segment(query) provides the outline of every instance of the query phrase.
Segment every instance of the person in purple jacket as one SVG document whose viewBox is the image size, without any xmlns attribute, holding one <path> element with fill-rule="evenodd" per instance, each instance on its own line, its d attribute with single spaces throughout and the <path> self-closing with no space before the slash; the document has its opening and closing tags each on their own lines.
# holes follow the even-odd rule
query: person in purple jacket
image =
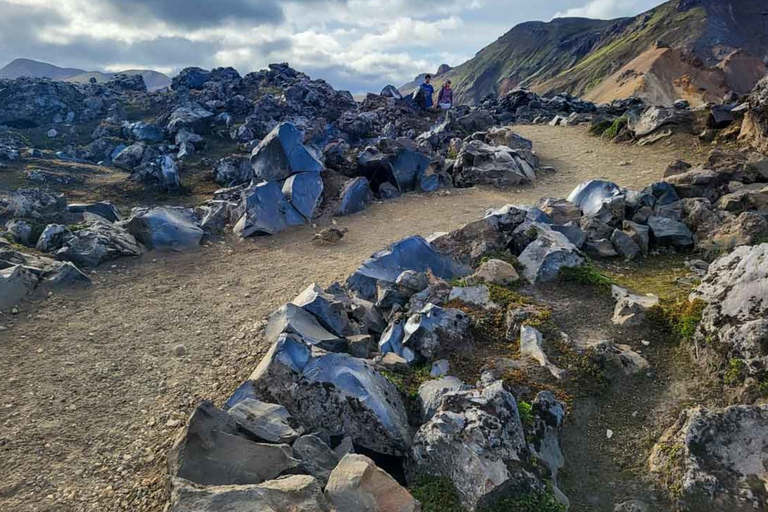
<svg viewBox="0 0 768 512">
<path fill-rule="evenodd" d="M 452 107 L 453 103 L 453 91 L 451 87 L 452 83 L 450 80 L 447 80 L 440 90 L 438 96 L 438 100 L 437 102 L 439 107 L 444 110 L 448 110 Z"/>
</svg>

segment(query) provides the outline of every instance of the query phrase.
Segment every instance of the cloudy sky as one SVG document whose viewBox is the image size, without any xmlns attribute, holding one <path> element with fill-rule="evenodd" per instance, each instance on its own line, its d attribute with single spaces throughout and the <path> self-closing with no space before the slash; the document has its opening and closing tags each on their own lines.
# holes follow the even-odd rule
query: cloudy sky
<svg viewBox="0 0 768 512">
<path fill-rule="evenodd" d="M 434 71 L 440 63 L 459 64 L 518 23 L 530 20 L 547 20 L 561 16 L 582 16 L 608 19 L 637 14 L 663 2 L 660 0 L 237 0 L 0 0 L 0 66 L 20 56 L 68 67 L 114 71 L 131 68 L 151 68 L 171 74 L 186 66 L 233 66 L 243 73 L 265 67 L 270 62 L 288 62 L 294 67 L 352 92 L 378 91 L 386 83 L 402 84 L 421 72 Z"/>
</svg>

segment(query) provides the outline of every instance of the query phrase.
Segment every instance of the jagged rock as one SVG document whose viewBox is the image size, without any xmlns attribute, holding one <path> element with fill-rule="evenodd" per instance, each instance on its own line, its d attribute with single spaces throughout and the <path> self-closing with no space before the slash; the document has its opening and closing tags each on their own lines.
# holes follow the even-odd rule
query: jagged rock
<svg viewBox="0 0 768 512">
<path fill-rule="evenodd" d="M 21 265 L 14 265 L 0 270 L 0 310 L 11 308 L 30 295 L 33 291 L 38 281 L 37 276 L 31 271 Z"/>
<path fill-rule="evenodd" d="M 100 202 L 88 203 L 84 203 L 68 204 L 67 209 L 68 213 L 81 214 L 86 214 L 96 215 L 110 222 L 116 222 L 122 220 L 118 210 L 111 202 L 105 201 L 98 201 Z"/>
<path fill-rule="evenodd" d="M 59 195 L 36 188 L 30 189 L 20 189 L 16 190 L 11 194 L 8 202 L 5 208 L 5 213 L 11 217 L 20 218 L 28 218 L 41 220 L 52 219 L 66 212 L 66 202 L 63 195 Z"/>
<path fill-rule="evenodd" d="M 569 194 L 568 200 L 580 208 L 585 217 L 593 217 L 607 224 L 612 225 L 620 224 L 624 220 L 626 201 L 623 191 L 615 183 L 599 180 L 584 181 Z"/>
<path fill-rule="evenodd" d="M 340 216 L 349 215 L 365 210 L 373 200 L 373 195 L 367 179 L 363 177 L 358 177 L 346 182 L 343 186 L 340 192 L 340 203 L 336 213 Z"/>
<path fill-rule="evenodd" d="M 126 130 L 130 132 L 130 135 L 138 142 L 161 143 L 165 138 L 165 134 L 163 128 L 157 125 L 141 122 L 137 122 L 126 126 Z"/>
<path fill-rule="evenodd" d="M 305 435 L 296 440 L 292 447 L 294 451 L 294 456 L 302 461 L 302 467 L 313 476 L 324 486 L 328 483 L 331 473 L 340 461 L 340 457 L 323 441 L 318 437 L 314 435 Z"/>
<path fill-rule="evenodd" d="M 217 161 L 214 167 L 214 176 L 216 181 L 222 185 L 229 187 L 248 183 L 253 179 L 254 173 L 249 159 L 245 157 L 235 156 L 228 156 Z"/>
<path fill-rule="evenodd" d="M 705 248 L 712 248 L 717 253 L 729 250 L 742 245 L 752 245 L 768 239 L 768 215 L 764 212 L 745 212 L 735 217 L 728 218 L 707 235 L 709 236 L 702 241 L 701 245 Z"/>
<path fill-rule="evenodd" d="M 625 220 L 623 223 L 623 229 L 626 234 L 631 237 L 634 242 L 639 246 L 643 254 L 647 254 L 649 249 L 650 237 L 650 230 L 648 226 Z"/>
<path fill-rule="evenodd" d="M 585 253 L 592 258 L 597 259 L 606 259 L 616 257 L 619 255 L 610 239 L 600 239 L 598 240 L 588 240 L 583 247 Z"/>
<path fill-rule="evenodd" d="M 230 220 L 230 213 L 237 207 L 237 203 L 231 201 L 219 200 L 209 200 L 208 202 L 195 208 L 195 214 L 199 221 L 199 227 L 206 233 L 219 235 L 223 233 Z"/>
<path fill-rule="evenodd" d="M 611 236 L 611 241 L 617 253 L 626 259 L 631 261 L 640 258 L 643 254 L 642 249 L 630 234 L 616 229 Z"/>
<path fill-rule="evenodd" d="M 450 362 L 446 359 L 441 359 L 433 363 L 430 370 L 430 376 L 434 378 L 439 378 L 447 375 L 449 370 Z"/>
<path fill-rule="evenodd" d="M 757 246 L 743 246 L 736 248 L 733 252 L 718 259 L 709 266 L 708 272 L 697 289 L 691 295 L 691 299 L 699 299 L 708 303 L 702 313 L 702 320 L 696 337 L 702 344 L 722 353 L 729 359 L 737 359 L 752 363 L 753 369 L 758 370 L 768 365 L 768 276 L 768 242 Z M 716 342 L 707 343 L 707 337 Z"/>
<path fill-rule="evenodd" d="M 404 327 L 404 334 L 403 345 L 415 353 L 428 360 L 433 360 L 447 355 L 454 352 L 468 349 L 471 342 L 471 337 L 469 333 L 470 319 L 465 313 L 459 310 L 442 308 L 429 303 L 423 310 L 409 318 Z"/>
<path fill-rule="evenodd" d="M 490 300 L 490 289 L 485 285 L 476 285 L 478 286 L 453 287 L 449 296 L 449 301 L 457 300 L 469 305 L 476 306 L 487 309 L 497 308 L 499 306 Z"/>
<path fill-rule="evenodd" d="M 555 225 L 549 226 L 552 230 L 562 234 L 577 248 L 581 249 L 587 241 L 587 234 L 576 222 L 570 222 L 564 225 Z"/>
<path fill-rule="evenodd" d="M 145 246 L 149 249 L 179 251 L 190 249 L 198 247 L 204 234 L 203 230 L 197 225 L 197 220 L 192 210 L 183 208 L 165 207 L 158 207 L 150 209 L 138 208 L 133 211 L 131 217 L 125 223 L 126 230 Z"/>
<path fill-rule="evenodd" d="M 57 259 L 72 262 L 79 267 L 95 267 L 103 262 L 122 257 L 138 256 L 142 254 L 142 249 L 134 237 L 124 229 L 103 221 L 97 221 L 86 228 L 74 232 L 71 237 L 67 238 L 63 247 L 55 253 Z"/>
<path fill-rule="evenodd" d="M 485 282 L 498 285 L 505 286 L 515 283 L 519 280 L 519 275 L 512 265 L 504 261 L 496 259 L 490 259 L 482 264 L 473 275 L 469 276 L 466 280 L 468 284 L 472 284 Z"/>
<path fill-rule="evenodd" d="M 380 281 L 387 283 L 394 283 L 404 270 L 412 270 L 416 272 L 429 272 L 436 277 L 448 281 L 469 274 L 469 269 L 455 263 L 451 258 L 439 253 L 421 236 L 411 236 L 393 244 L 387 249 L 377 252 L 364 262 L 347 281 L 347 288 L 352 292 L 367 300 L 375 300 L 377 293 L 376 283 Z"/>
<path fill-rule="evenodd" d="M 570 268 L 582 266 L 585 260 L 579 253 L 578 249 L 563 235 L 548 228 L 544 227 L 539 229 L 536 240 L 529 244 L 518 258 L 519 263 L 523 266 L 523 275 L 530 283 L 550 282 L 556 280 L 562 268 Z"/>
<path fill-rule="evenodd" d="M 414 439 L 413 460 L 415 470 L 419 473 L 449 478 L 455 486 L 462 505 L 469 511 L 479 510 L 511 495 L 542 489 L 543 485 L 534 474 L 528 471 L 521 462 L 527 461 L 530 455 L 514 397 L 505 388 L 500 380 L 477 390 L 450 393 L 444 396 L 440 406 L 430 421 L 421 426 Z"/>
<path fill-rule="evenodd" d="M 288 178 L 283 185 L 282 192 L 286 198 L 301 215 L 309 221 L 313 218 L 315 212 L 320 205 L 324 188 L 323 181 L 319 173 L 309 172 L 295 174 Z"/>
<path fill-rule="evenodd" d="M 296 421 L 310 431 L 316 431 L 335 436 L 350 436 L 355 444 L 382 454 L 402 455 L 411 447 L 411 438 L 406 412 L 396 388 L 367 362 L 344 354 L 314 352 L 302 342 L 283 335 L 275 343 L 246 383 L 236 395 L 245 397 L 250 393 L 264 400 L 285 406 Z"/>
<path fill-rule="evenodd" d="M 264 442 L 280 444 L 290 444 L 299 437 L 299 432 L 293 429 L 289 423 L 290 416 L 287 410 L 279 405 L 266 403 L 253 399 L 246 399 L 232 407 L 228 412 L 241 428 L 258 439 Z"/>
<path fill-rule="evenodd" d="M 362 455 L 350 454 L 344 457 L 332 472 L 325 492 L 330 502 L 340 512 L 421 512 L 420 503 L 412 497 L 408 491 L 397 483 L 389 474 L 377 467 L 371 459 Z"/>
<path fill-rule="evenodd" d="M 10 235 L 15 242 L 22 245 L 29 246 L 33 245 L 35 241 L 32 239 L 33 233 L 33 226 L 23 219 L 15 219 L 7 222 L 5 225 L 6 232 Z"/>
<path fill-rule="evenodd" d="M 539 459 L 544 460 L 556 483 L 557 473 L 565 464 L 565 459 L 560 447 L 559 438 L 559 433 L 563 426 L 566 414 L 564 403 L 559 402 L 551 391 L 543 391 L 538 393 L 532 403 L 532 412 L 534 416 L 534 424 L 535 436 L 531 443 L 532 447 Z M 554 486 L 555 493 L 560 492 Z"/>
<path fill-rule="evenodd" d="M 617 380 L 625 376 L 631 376 L 647 370 L 650 366 L 647 360 L 629 346 L 622 344 L 615 344 L 607 339 L 596 344 L 593 348 L 596 357 L 611 381 Z"/>
<path fill-rule="evenodd" d="M 715 203 L 721 194 L 720 187 L 720 179 L 715 171 L 707 169 L 696 168 L 689 171 L 666 178 L 666 182 L 674 186 L 675 193 L 681 198 L 692 198 L 703 197 Z"/>
<path fill-rule="evenodd" d="M 36 244 L 36 249 L 42 252 L 52 252 L 58 250 L 64 245 L 65 241 L 72 234 L 66 226 L 58 224 L 49 224 L 42 232 Z"/>
<path fill-rule="evenodd" d="M 628 127 L 634 134 L 638 138 L 644 137 L 653 133 L 663 127 L 672 125 L 691 129 L 692 117 L 689 111 L 684 109 L 655 106 L 647 108 L 640 116 L 630 115 L 628 118 Z"/>
<path fill-rule="evenodd" d="M 397 100 L 401 100 L 403 97 L 399 90 L 395 86 L 391 85 L 386 85 L 382 90 L 380 94 L 382 96 L 396 99 Z"/>
<path fill-rule="evenodd" d="M 565 371 L 558 368 L 549 361 L 547 356 L 543 350 L 543 341 L 542 334 L 536 329 L 530 326 L 522 325 L 520 332 L 520 354 L 529 356 L 538 362 L 540 366 L 545 368 L 557 379 L 561 379 Z"/>
<path fill-rule="evenodd" d="M 347 312 L 347 308 L 345 304 L 337 299 L 332 295 L 326 292 L 316 284 L 312 284 L 291 302 L 300 307 L 307 312 L 312 314 L 323 327 L 338 337 L 342 337 L 352 333 L 352 329 Z"/>
<path fill-rule="evenodd" d="M 292 448 L 288 445 L 256 443 L 242 436 L 239 432 L 235 419 L 215 407 L 209 402 L 202 402 L 192 414 L 185 430 L 176 439 L 168 457 L 169 474 L 202 485 L 233 485 L 256 484 L 278 477 L 282 474 L 295 473 L 300 464 L 299 460 L 293 458 Z"/>
<path fill-rule="evenodd" d="M 326 330 L 318 321 L 317 317 L 292 302 L 284 305 L 271 315 L 266 327 L 265 338 L 270 343 L 275 343 L 283 334 L 289 334 L 295 340 L 311 346 L 317 346 L 325 350 L 340 352 L 347 348 L 344 339 Z"/>
<path fill-rule="evenodd" d="M 763 210 L 768 209 L 768 185 L 764 184 L 756 184 L 752 185 L 744 185 L 734 192 L 726 194 L 720 197 L 715 205 L 718 209 L 731 212 L 738 213 L 749 210 Z"/>
<path fill-rule="evenodd" d="M 131 172 L 143 162 L 146 145 L 142 142 L 137 142 L 125 148 L 116 155 L 112 160 L 113 165 L 118 168 L 126 171 Z"/>
<path fill-rule="evenodd" d="M 299 512 L 330 512 L 331 508 L 323 494 L 321 484 L 314 478 L 307 475 L 292 475 L 276 480 L 272 480 L 255 485 L 219 486 L 197 486 L 181 479 L 174 479 L 169 512 L 241 512 L 278 512 L 282 511 Z"/>
<path fill-rule="evenodd" d="M 578 223 L 581 217 L 580 208 L 576 205 L 567 200 L 551 198 L 542 198 L 536 203 L 535 207 L 547 214 L 551 219 L 554 224 L 563 225 L 573 222 Z"/>
<path fill-rule="evenodd" d="M 466 391 L 471 388 L 456 377 L 448 376 L 439 379 L 426 381 L 419 387 L 418 394 L 418 399 L 421 416 L 421 421 L 424 423 L 430 420 L 438 409 L 443 398 L 448 393 L 458 391 Z"/>
<path fill-rule="evenodd" d="M 526 152 L 515 150 L 501 146 L 491 146 L 480 141 L 474 140 L 463 145 L 454 165 L 454 185 L 461 187 L 467 187 L 484 184 L 505 187 L 531 183 L 536 180 L 535 170 L 532 164 L 526 160 Z"/>
<path fill-rule="evenodd" d="M 686 225 L 681 222 L 676 221 L 663 217 L 652 216 L 648 220 L 648 227 L 650 228 L 651 240 L 656 244 L 662 246 L 670 246 L 676 248 L 686 249 L 694 247 L 694 239 L 692 234 Z"/>
<path fill-rule="evenodd" d="M 208 128 L 214 117 L 214 114 L 196 103 L 191 103 L 177 107 L 171 114 L 166 127 L 170 135 L 175 136 L 177 132 L 185 129 L 191 132 L 198 133 L 203 131 Z"/>
<path fill-rule="evenodd" d="M 674 484 L 679 487 L 686 505 L 691 511 L 701 508 L 717 510 L 760 510 L 768 506 L 766 495 L 762 490 L 768 482 L 765 471 L 765 453 L 768 448 L 768 406 L 735 405 L 718 411 L 699 407 L 683 411 L 677 421 L 659 440 L 652 450 L 650 461 L 651 471 L 666 485 Z"/>
<path fill-rule="evenodd" d="M 659 298 L 652 295 L 645 296 L 630 294 L 627 290 L 614 285 L 612 288 L 612 294 L 616 301 L 612 322 L 617 325 L 628 327 L 636 326 L 642 324 L 645 319 L 647 311 L 659 304 Z"/>
<path fill-rule="evenodd" d="M 251 157 L 251 163 L 254 174 L 259 180 L 283 180 L 298 172 L 320 172 L 324 170 L 323 166 L 303 144 L 303 135 L 293 123 L 281 123 L 261 141 L 253 151 Z"/>
<path fill-rule="evenodd" d="M 284 196 L 279 183 L 274 181 L 269 181 L 248 187 L 242 193 L 242 200 L 235 212 L 238 219 L 232 231 L 243 239 L 258 234 L 272 235 L 284 230 L 291 226 L 303 225 L 306 221 Z"/>
</svg>

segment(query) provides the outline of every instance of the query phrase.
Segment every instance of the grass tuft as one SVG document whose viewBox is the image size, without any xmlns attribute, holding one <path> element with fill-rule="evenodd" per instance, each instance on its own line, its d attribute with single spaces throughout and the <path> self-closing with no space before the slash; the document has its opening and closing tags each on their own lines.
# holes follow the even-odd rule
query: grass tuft
<svg viewBox="0 0 768 512">
<path fill-rule="evenodd" d="M 679 299 L 674 301 L 665 301 L 663 300 L 649 311 L 649 318 L 658 322 L 667 328 L 681 341 L 688 341 L 692 339 L 696 332 L 698 326 L 701 321 L 703 311 L 706 305 L 704 301 L 699 300 L 689 301 L 686 299 Z"/>
<path fill-rule="evenodd" d="M 422 507 L 422 512 L 463 512 L 457 492 L 451 480 L 445 477 L 437 477 L 426 475 L 419 475 L 410 490 L 413 497 L 421 503 Z"/>
<path fill-rule="evenodd" d="M 595 267 L 589 262 L 579 267 L 567 268 L 562 268 L 560 272 L 560 280 L 568 282 L 575 282 L 584 285 L 593 286 L 604 292 L 610 292 L 613 281 L 595 268 Z"/>
</svg>

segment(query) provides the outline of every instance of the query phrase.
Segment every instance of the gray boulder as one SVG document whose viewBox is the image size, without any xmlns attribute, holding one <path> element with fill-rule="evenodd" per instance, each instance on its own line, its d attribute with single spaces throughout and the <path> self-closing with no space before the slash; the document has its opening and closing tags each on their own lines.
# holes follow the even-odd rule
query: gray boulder
<svg viewBox="0 0 768 512">
<path fill-rule="evenodd" d="M 42 232 L 36 244 L 36 249 L 42 252 L 52 252 L 61 248 L 64 244 L 66 240 L 71 234 L 70 230 L 65 225 L 57 224 L 49 224 Z"/>
<path fill-rule="evenodd" d="M 246 238 L 255 235 L 272 235 L 284 230 L 291 226 L 297 226 L 305 223 L 305 219 L 291 204 L 283 194 L 279 182 L 269 181 L 248 187 L 243 191 L 240 205 L 234 212 L 238 220 L 233 229 L 234 233 L 242 238 Z"/>
<path fill-rule="evenodd" d="M 261 141 L 253 151 L 251 157 L 251 163 L 254 174 L 259 180 L 283 180 L 298 172 L 320 172 L 324 170 L 322 163 L 303 145 L 303 135 L 293 123 L 281 123 Z"/>
<path fill-rule="evenodd" d="M 554 224 L 563 225 L 573 222 L 578 223 L 581 217 L 580 207 L 567 200 L 551 198 L 542 198 L 536 203 L 535 207 L 547 214 L 551 219 Z"/>
<path fill-rule="evenodd" d="M 27 246 L 33 246 L 35 241 L 32 239 L 33 233 L 33 228 L 31 224 L 25 220 L 21 219 L 15 219 L 8 221 L 5 225 L 6 233 L 9 234 L 16 243 Z"/>
<path fill-rule="evenodd" d="M 334 334 L 339 337 L 343 337 L 352 333 L 352 329 L 347 312 L 347 307 L 345 303 L 338 300 L 332 295 L 326 292 L 316 284 L 312 284 L 291 302 L 297 306 L 312 314 L 323 327 Z"/>
<path fill-rule="evenodd" d="M 321 204 L 324 187 L 323 180 L 319 173 L 311 172 L 293 174 L 284 183 L 282 189 L 283 194 L 286 198 L 301 215 L 309 221 L 313 218 L 317 209 Z"/>
<path fill-rule="evenodd" d="M 657 106 L 653 106 L 644 111 L 641 115 L 630 115 L 627 126 L 638 138 L 650 135 L 662 127 L 673 125 L 690 128 L 693 119 L 688 109 L 672 108 Z"/>
<path fill-rule="evenodd" d="M 424 358 L 428 360 L 434 360 L 455 352 L 470 349 L 471 337 L 469 332 L 470 318 L 463 311 L 454 309 L 445 309 L 429 303 L 424 309 L 409 318 L 404 327 L 403 346 Z"/>
<path fill-rule="evenodd" d="M 135 238 L 124 229 L 103 221 L 97 221 L 86 228 L 74 232 L 71 237 L 67 238 L 63 247 L 55 253 L 57 259 L 72 262 L 79 267 L 96 267 L 101 263 L 122 257 L 138 256 L 142 254 L 141 247 Z"/>
<path fill-rule="evenodd" d="M 290 415 L 286 409 L 279 405 L 266 403 L 253 399 L 246 399 L 232 407 L 228 412 L 235 420 L 241 429 L 247 432 L 256 438 L 264 442 L 280 444 L 290 444 L 299 437 L 299 432 L 293 429 L 289 423 Z"/>
<path fill-rule="evenodd" d="M 653 448 L 650 459 L 650 469 L 665 485 L 674 484 L 678 486 L 688 507 L 692 510 L 743 510 L 762 510 L 768 505 L 764 491 L 755 493 L 755 489 L 763 489 L 768 482 L 765 471 L 765 454 L 768 449 L 768 406 L 735 405 L 718 411 L 699 407 L 683 411 L 675 424 L 666 431 Z"/>
<path fill-rule="evenodd" d="M 666 246 L 683 249 L 691 249 L 694 245 L 694 240 L 693 235 L 689 229 L 684 223 L 663 217 L 652 216 L 648 220 L 652 242 L 660 246 Z"/>
<path fill-rule="evenodd" d="M 561 268 L 572 268 L 582 266 L 585 261 L 575 246 L 562 234 L 540 225 L 537 228 L 538 234 L 537 239 L 528 245 L 518 258 L 519 263 L 523 266 L 523 276 L 531 283 L 551 282 L 558 278 Z"/>
<path fill-rule="evenodd" d="M 66 213 L 66 201 L 63 195 L 53 193 L 39 189 L 35 188 L 31 189 L 17 189 L 11 194 L 5 209 L 5 213 L 9 216 L 15 218 L 28 218 L 40 220 L 54 219 L 62 214 Z"/>
<path fill-rule="evenodd" d="M 256 512 L 277 512 L 281 511 L 302 512 L 330 512 L 331 508 L 323 494 L 321 484 L 314 478 L 308 475 L 293 475 L 255 485 L 197 486 L 185 480 L 173 479 L 173 491 L 170 499 L 169 512 Z"/>
<path fill-rule="evenodd" d="M 125 148 L 116 155 L 112 160 L 114 166 L 125 171 L 131 172 L 143 162 L 144 154 L 146 150 L 146 145 L 140 141 Z"/>
<path fill-rule="evenodd" d="M 122 219 L 121 218 L 119 211 L 111 202 L 105 201 L 98 201 L 100 202 L 86 203 L 80 203 L 70 204 L 66 207 L 68 212 L 74 214 L 80 214 L 85 216 L 85 214 L 96 215 L 110 222 L 116 222 Z"/>
<path fill-rule="evenodd" d="M 293 339 L 301 342 L 309 346 L 317 346 L 325 350 L 336 352 L 346 351 L 346 343 L 344 339 L 328 331 L 318 322 L 317 317 L 292 302 L 284 305 L 271 315 L 267 324 L 265 335 L 268 343 L 276 343 L 280 337 L 287 334 Z"/>
<path fill-rule="evenodd" d="M 629 233 L 616 229 L 611 236 L 611 241 L 617 253 L 627 260 L 633 261 L 639 258 L 643 255 L 642 249 Z"/>
<path fill-rule="evenodd" d="M 651 295 L 642 296 L 629 293 L 627 290 L 614 285 L 612 288 L 612 294 L 616 301 L 612 322 L 616 325 L 621 325 L 627 327 L 631 327 L 641 325 L 645 319 L 647 313 L 650 309 L 659 304 L 659 298 L 655 296 Z"/>
<path fill-rule="evenodd" d="M 215 180 L 222 185 L 229 187 L 249 183 L 253 178 L 253 171 L 249 159 L 245 157 L 235 156 L 228 156 L 217 161 L 213 170 Z"/>
<path fill-rule="evenodd" d="M 274 344 L 241 390 L 240 395 L 251 393 L 261 399 L 285 406 L 296 421 L 307 429 L 333 436 L 349 436 L 355 444 L 378 453 L 401 456 L 411 448 L 411 435 L 406 412 L 397 389 L 366 361 L 344 354 L 315 351 L 296 339 L 284 335 Z"/>
<path fill-rule="evenodd" d="M 177 107 L 170 115 L 166 128 L 170 135 L 175 136 L 178 131 L 185 130 L 195 133 L 199 133 L 207 129 L 213 120 L 214 114 L 195 102 Z"/>
<path fill-rule="evenodd" d="M 340 192 L 340 202 L 336 214 L 340 216 L 350 215 L 365 210 L 374 199 L 369 182 L 365 177 L 358 177 L 344 183 Z"/>
<path fill-rule="evenodd" d="M 143 208 L 138 208 L 133 211 L 131 217 L 124 224 L 128 232 L 149 249 L 160 250 L 181 251 L 199 247 L 200 242 L 204 234 L 203 230 L 197 225 L 197 220 L 192 210 L 183 208 L 177 208 L 164 206 L 149 209 Z"/>
<path fill-rule="evenodd" d="M 331 473 L 338 464 L 340 460 L 339 455 L 317 436 L 313 435 L 304 435 L 295 441 L 292 446 L 295 457 L 302 461 L 302 468 L 317 479 L 324 486 L 328 483 Z"/>
<path fill-rule="evenodd" d="M 418 400 L 422 424 L 430 420 L 438 409 L 444 396 L 450 392 L 465 391 L 472 389 L 456 377 L 451 376 L 447 376 L 439 379 L 426 381 L 418 388 Z"/>
<path fill-rule="evenodd" d="M 503 386 L 500 380 L 481 389 L 449 393 L 443 397 L 441 404 L 431 420 L 421 426 L 414 438 L 413 455 L 413 464 L 418 473 L 450 479 L 456 487 L 462 506 L 469 511 L 479 510 L 515 493 L 523 494 L 540 489 L 544 486 L 533 473 L 525 469 L 524 462 L 529 460 L 530 454 L 515 399 Z"/>
<path fill-rule="evenodd" d="M 567 199 L 580 208 L 585 216 L 594 217 L 608 224 L 620 223 L 624 218 L 624 211 L 626 203 L 625 196 L 621 188 L 614 183 L 600 180 L 592 180 L 583 182 L 574 189 Z"/>
<path fill-rule="evenodd" d="M 491 146 L 480 141 L 474 140 L 463 145 L 454 165 L 454 185 L 461 187 L 468 187 L 476 185 L 493 185 L 497 187 L 506 187 L 532 183 L 537 179 L 533 164 L 527 160 L 525 151 L 514 150 L 503 146 Z"/>
<path fill-rule="evenodd" d="M 0 270 L 0 310 L 11 308 L 27 297 L 33 292 L 38 281 L 38 277 L 31 271 L 21 265 L 14 265 Z"/>
<path fill-rule="evenodd" d="M 301 462 L 294 458 L 290 445 L 256 443 L 241 435 L 236 422 L 230 415 L 216 408 L 209 402 L 203 402 L 192 414 L 185 429 L 177 438 L 168 456 L 169 474 L 202 485 L 233 485 L 256 484 L 273 479 L 283 474 L 296 472 Z"/>
</svg>

